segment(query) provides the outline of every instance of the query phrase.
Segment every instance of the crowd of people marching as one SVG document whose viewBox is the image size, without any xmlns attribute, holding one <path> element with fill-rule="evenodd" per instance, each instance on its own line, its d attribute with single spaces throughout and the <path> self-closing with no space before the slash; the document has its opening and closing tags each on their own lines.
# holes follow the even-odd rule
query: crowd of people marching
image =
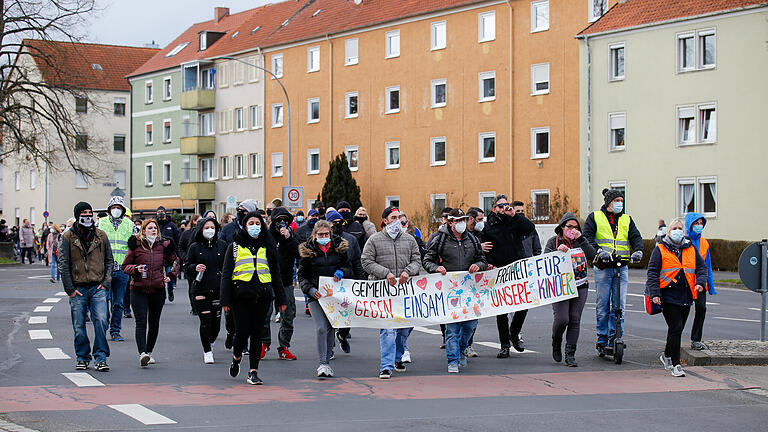
<svg viewBox="0 0 768 432">
<path fill-rule="evenodd" d="M 112 197 L 100 219 L 88 202 L 75 204 L 73 218 L 60 227 L 52 223 L 41 236 L 51 267 L 51 283 L 61 280 L 70 299 L 77 370 L 89 369 L 92 359 L 96 371 L 108 371 L 109 340 L 122 343 L 122 318 L 134 318 L 139 365 L 144 368 L 156 362 L 152 355 L 158 339 L 164 302 L 173 300 L 177 280 L 186 279 L 192 312 L 199 320 L 199 335 L 205 364 L 214 363 L 213 347 L 219 335 L 223 315 L 226 347 L 232 351 L 229 374 L 238 377 L 243 356 L 248 356 L 247 383 L 260 385 L 259 362 L 271 348 L 273 314 L 279 322 L 277 358 L 296 361 L 290 349 L 297 310 L 293 287 L 298 286 L 305 296 L 305 313 L 314 319 L 318 360 L 317 377 L 322 379 L 335 376 L 331 364 L 337 344 L 345 354 L 351 351 L 349 328 L 333 329 L 320 304 L 319 277 L 384 280 L 393 286 L 419 274 L 464 271 L 472 273 L 507 265 L 517 260 L 553 251 L 570 252 L 579 296 L 553 304 L 552 359 L 575 368 L 582 313 L 588 296 L 588 263 L 595 263 L 597 349 L 612 348 L 616 332 L 614 310 L 618 301 L 623 310 L 628 282 L 628 262 L 638 263 L 643 257 L 643 240 L 632 218 L 624 212 L 624 195 L 618 190 L 603 190 L 605 204 L 582 221 L 573 213 L 565 213 L 543 248 L 534 224 L 524 215 L 525 204 L 498 194 L 488 215 L 479 207 L 443 209 L 440 228 L 425 239 L 400 208 L 387 207 L 379 218 L 369 216 L 365 207 L 354 208 L 344 200 L 332 208 L 318 201 L 306 215 L 269 204 L 266 209 L 258 209 L 254 200 L 240 202 L 235 213 L 218 217 L 213 211 L 193 216 L 178 227 L 164 207 L 158 207 L 155 217 L 133 220 L 121 196 Z M 696 304 L 691 347 L 700 349 L 707 293 L 715 294 L 708 242 L 701 236 L 707 219 L 693 212 L 684 220 L 674 219 L 659 238 L 649 258 L 646 287 L 649 309 L 660 309 L 668 326 L 666 346 L 658 360 L 675 376 L 685 376 L 680 363 L 681 336 L 692 304 Z M 478 320 L 441 324 L 448 373 L 457 374 L 477 353 L 472 346 Z M 380 329 L 380 379 L 389 379 L 394 372 L 405 372 L 411 357 L 407 341 L 412 328 Z M 521 334 L 528 310 L 496 316 L 500 348 L 497 358 L 509 358 L 511 349 L 525 351 L 525 344 Z M 8 230 L 3 220 L 0 231 L 19 242 L 22 260 L 33 261 L 35 233 L 26 220 L 20 229 Z M 92 346 L 85 327 L 92 320 L 94 339 Z"/>
</svg>

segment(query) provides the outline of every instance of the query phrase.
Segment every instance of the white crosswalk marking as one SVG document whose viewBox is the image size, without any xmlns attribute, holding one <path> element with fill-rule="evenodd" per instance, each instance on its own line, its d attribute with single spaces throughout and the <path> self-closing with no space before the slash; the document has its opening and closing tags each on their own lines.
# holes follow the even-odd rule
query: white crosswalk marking
<svg viewBox="0 0 768 432">
<path fill-rule="evenodd" d="M 76 373 L 63 373 L 61 374 L 74 383 L 77 387 L 93 387 L 106 386 L 104 384 L 93 377 L 89 374 L 84 372 L 78 372 Z"/>
<path fill-rule="evenodd" d="M 440 335 L 442 334 L 440 330 L 437 330 L 424 327 L 414 327 L 413 331 L 418 331 L 424 333 L 436 335 Z"/>
<path fill-rule="evenodd" d="M 724 317 L 715 316 L 711 318 L 725 320 L 735 321 L 750 322 L 758 323 L 762 321 L 759 320 L 749 319 L 736 318 Z"/>
<path fill-rule="evenodd" d="M 47 316 L 30 316 L 28 320 L 28 324 L 46 324 L 47 322 Z"/>
<path fill-rule="evenodd" d="M 38 348 L 38 350 L 43 357 L 47 360 L 51 360 L 70 359 L 71 357 L 65 353 L 59 348 Z"/>
<path fill-rule="evenodd" d="M 49 303 L 47 304 L 53 303 L 57 303 L 63 298 L 59 297 L 50 297 L 52 298 L 47 298 L 42 302 L 45 303 Z"/>
<path fill-rule="evenodd" d="M 34 310 L 33 312 L 36 313 L 45 312 L 49 312 L 52 310 L 53 306 L 37 306 Z"/>
<path fill-rule="evenodd" d="M 135 419 L 136 420 L 146 425 L 171 424 L 176 424 L 177 422 L 171 419 L 149 409 L 139 404 L 122 404 L 118 405 L 108 405 L 109 407 Z"/>
<path fill-rule="evenodd" d="M 31 340 L 49 340 L 53 339 L 52 335 L 48 329 L 43 329 L 45 330 L 28 330 L 29 335 Z"/>
<path fill-rule="evenodd" d="M 55 296 L 67 296 L 66 292 L 62 291 L 55 293 Z"/>
</svg>

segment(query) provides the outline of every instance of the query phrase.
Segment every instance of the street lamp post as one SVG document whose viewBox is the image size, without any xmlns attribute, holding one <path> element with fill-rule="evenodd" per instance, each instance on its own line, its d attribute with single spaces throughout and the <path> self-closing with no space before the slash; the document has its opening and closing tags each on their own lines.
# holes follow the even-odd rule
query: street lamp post
<svg viewBox="0 0 768 432">
<path fill-rule="evenodd" d="M 280 79 L 271 71 L 265 68 L 231 56 L 223 56 L 218 58 L 232 60 L 256 68 L 265 72 L 272 76 L 279 84 L 284 94 L 286 100 L 288 123 L 288 159 L 287 168 L 288 186 L 292 186 L 291 167 L 291 114 L 290 101 L 285 87 Z"/>
</svg>

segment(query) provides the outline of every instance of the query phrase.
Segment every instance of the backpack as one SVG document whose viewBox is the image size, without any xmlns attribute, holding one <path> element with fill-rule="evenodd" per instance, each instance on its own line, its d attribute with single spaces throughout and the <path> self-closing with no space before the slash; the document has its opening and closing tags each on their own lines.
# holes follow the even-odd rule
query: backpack
<svg viewBox="0 0 768 432">
<path fill-rule="evenodd" d="M 445 244 L 447 233 L 439 231 L 437 239 L 432 240 L 437 242 L 437 247 L 438 257 L 440 257 L 440 261 L 442 264 L 442 250 Z M 472 243 L 476 250 L 478 249 L 482 250 L 479 242 L 477 238 L 471 233 L 465 231 Z"/>
</svg>

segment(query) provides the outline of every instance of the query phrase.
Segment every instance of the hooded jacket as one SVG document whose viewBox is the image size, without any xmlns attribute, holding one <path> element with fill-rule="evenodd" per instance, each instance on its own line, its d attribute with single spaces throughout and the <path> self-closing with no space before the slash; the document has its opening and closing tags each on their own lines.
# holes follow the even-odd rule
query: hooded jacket
<svg viewBox="0 0 768 432">
<path fill-rule="evenodd" d="M 269 228 L 271 235 L 276 241 L 283 286 L 292 286 L 293 282 L 293 272 L 295 260 L 299 258 L 299 243 L 295 233 L 290 229 L 290 225 L 293 221 L 293 216 L 288 210 L 283 207 L 277 207 L 272 212 L 272 223 Z M 285 222 L 290 236 L 287 238 L 281 234 L 278 225 L 281 222 Z"/>
<path fill-rule="evenodd" d="M 442 266 L 448 271 L 467 271 L 472 264 L 476 264 L 481 270 L 485 270 L 488 264 L 485 256 L 480 246 L 480 241 L 476 238 L 469 231 L 465 231 L 461 234 L 461 238 L 458 240 L 447 224 L 440 226 L 437 237 L 430 243 L 423 260 L 423 266 L 427 272 L 433 273 L 436 272 L 438 267 Z"/>
<path fill-rule="evenodd" d="M 331 240 L 330 247 L 327 252 L 323 252 L 319 247 L 317 243 L 311 239 L 299 246 L 300 260 L 298 270 L 298 276 L 300 287 L 303 293 L 306 294 L 310 302 L 317 301 L 313 296 L 319 287 L 319 276 L 333 277 L 336 270 L 341 270 L 346 278 L 354 277 L 348 256 L 349 241 L 333 234 Z"/>
<path fill-rule="evenodd" d="M 139 240 L 135 235 L 128 239 L 128 251 L 122 266 L 122 270 L 131 277 L 130 289 L 147 294 L 151 294 L 165 289 L 164 276 L 168 276 L 172 279 L 176 277 L 180 268 L 180 263 L 176 254 L 176 249 L 172 240 L 167 238 L 159 237 L 151 245 L 146 238 Z M 143 278 L 141 274 L 137 269 L 138 265 L 148 265 L 147 277 Z M 170 266 L 170 270 L 166 275 L 165 271 L 166 266 Z"/>
<path fill-rule="evenodd" d="M 651 298 L 656 297 L 661 297 L 662 303 L 669 303 L 684 306 L 688 306 L 692 304 L 693 300 L 692 293 L 682 269 L 674 276 L 675 282 L 670 283 L 668 286 L 662 289 L 660 287 L 660 277 L 662 266 L 662 257 L 660 249 L 660 245 L 656 245 L 650 257 L 647 271 L 646 292 Z M 667 234 L 661 243 L 672 253 L 674 253 L 681 261 L 683 249 L 695 247 L 690 239 L 684 237 L 680 244 L 674 244 Z M 704 261 L 696 250 L 695 256 L 696 260 L 696 284 L 705 286 L 707 282 L 707 271 Z"/>
<path fill-rule="evenodd" d="M 525 258 L 526 254 L 522 241 L 523 237 L 528 235 L 535 231 L 535 225 L 528 219 L 524 216 L 519 214 L 512 216 L 502 213 L 491 212 L 487 217 L 486 223 L 481 235 L 481 242 L 491 242 L 493 246 L 492 250 L 485 255 L 489 263 L 497 267 L 505 266 L 515 261 Z"/>
<path fill-rule="evenodd" d="M 219 236 L 221 230 L 218 222 L 212 218 L 199 219 L 199 221 L 194 232 L 194 236 L 187 252 L 184 269 L 187 275 L 189 275 L 190 287 L 192 294 L 205 294 L 219 291 L 223 263 L 227 247 L 227 243 L 220 239 Z M 209 221 L 214 223 L 216 233 L 210 240 L 203 237 L 203 226 Z M 197 272 L 194 268 L 199 264 L 203 264 L 207 267 L 200 282 L 196 281 Z"/>
<path fill-rule="evenodd" d="M 555 230 L 556 235 L 549 239 L 545 247 L 544 253 L 556 251 L 560 245 L 565 245 L 571 249 L 572 264 L 574 275 L 578 288 L 584 288 L 588 287 L 588 282 L 587 278 L 588 272 L 588 267 L 587 263 L 592 261 L 596 255 L 596 251 L 588 241 L 583 234 L 576 239 L 572 240 L 563 235 L 563 229 L 567 222 L 574 221 L 578 224 L 578 230 L 581 231 L 581 225 L 575 213 L 567 212 L 561 219 Z"/>
<path fill-rule="evenodd" d="M 700 219 L 703 219 L 705 228 L 706 227 L 707 219 L 699 213 L 691 212 L 686 215 L 685 222 L 685 232 L 686 234 L 693 244 L 697 251 L 699 251 L 701 239 L 701 234 L 693 233 L 691 229 L 693 223 Z M 716 294 L 713 278 L 713 273 L 711 261 L 711 250 L 708 250 L 706 256 L 704 259 L 705 265 L 707 269 L 707 282 L 706 287 L 709 294 L 715 295 Z"/>
</svg>

